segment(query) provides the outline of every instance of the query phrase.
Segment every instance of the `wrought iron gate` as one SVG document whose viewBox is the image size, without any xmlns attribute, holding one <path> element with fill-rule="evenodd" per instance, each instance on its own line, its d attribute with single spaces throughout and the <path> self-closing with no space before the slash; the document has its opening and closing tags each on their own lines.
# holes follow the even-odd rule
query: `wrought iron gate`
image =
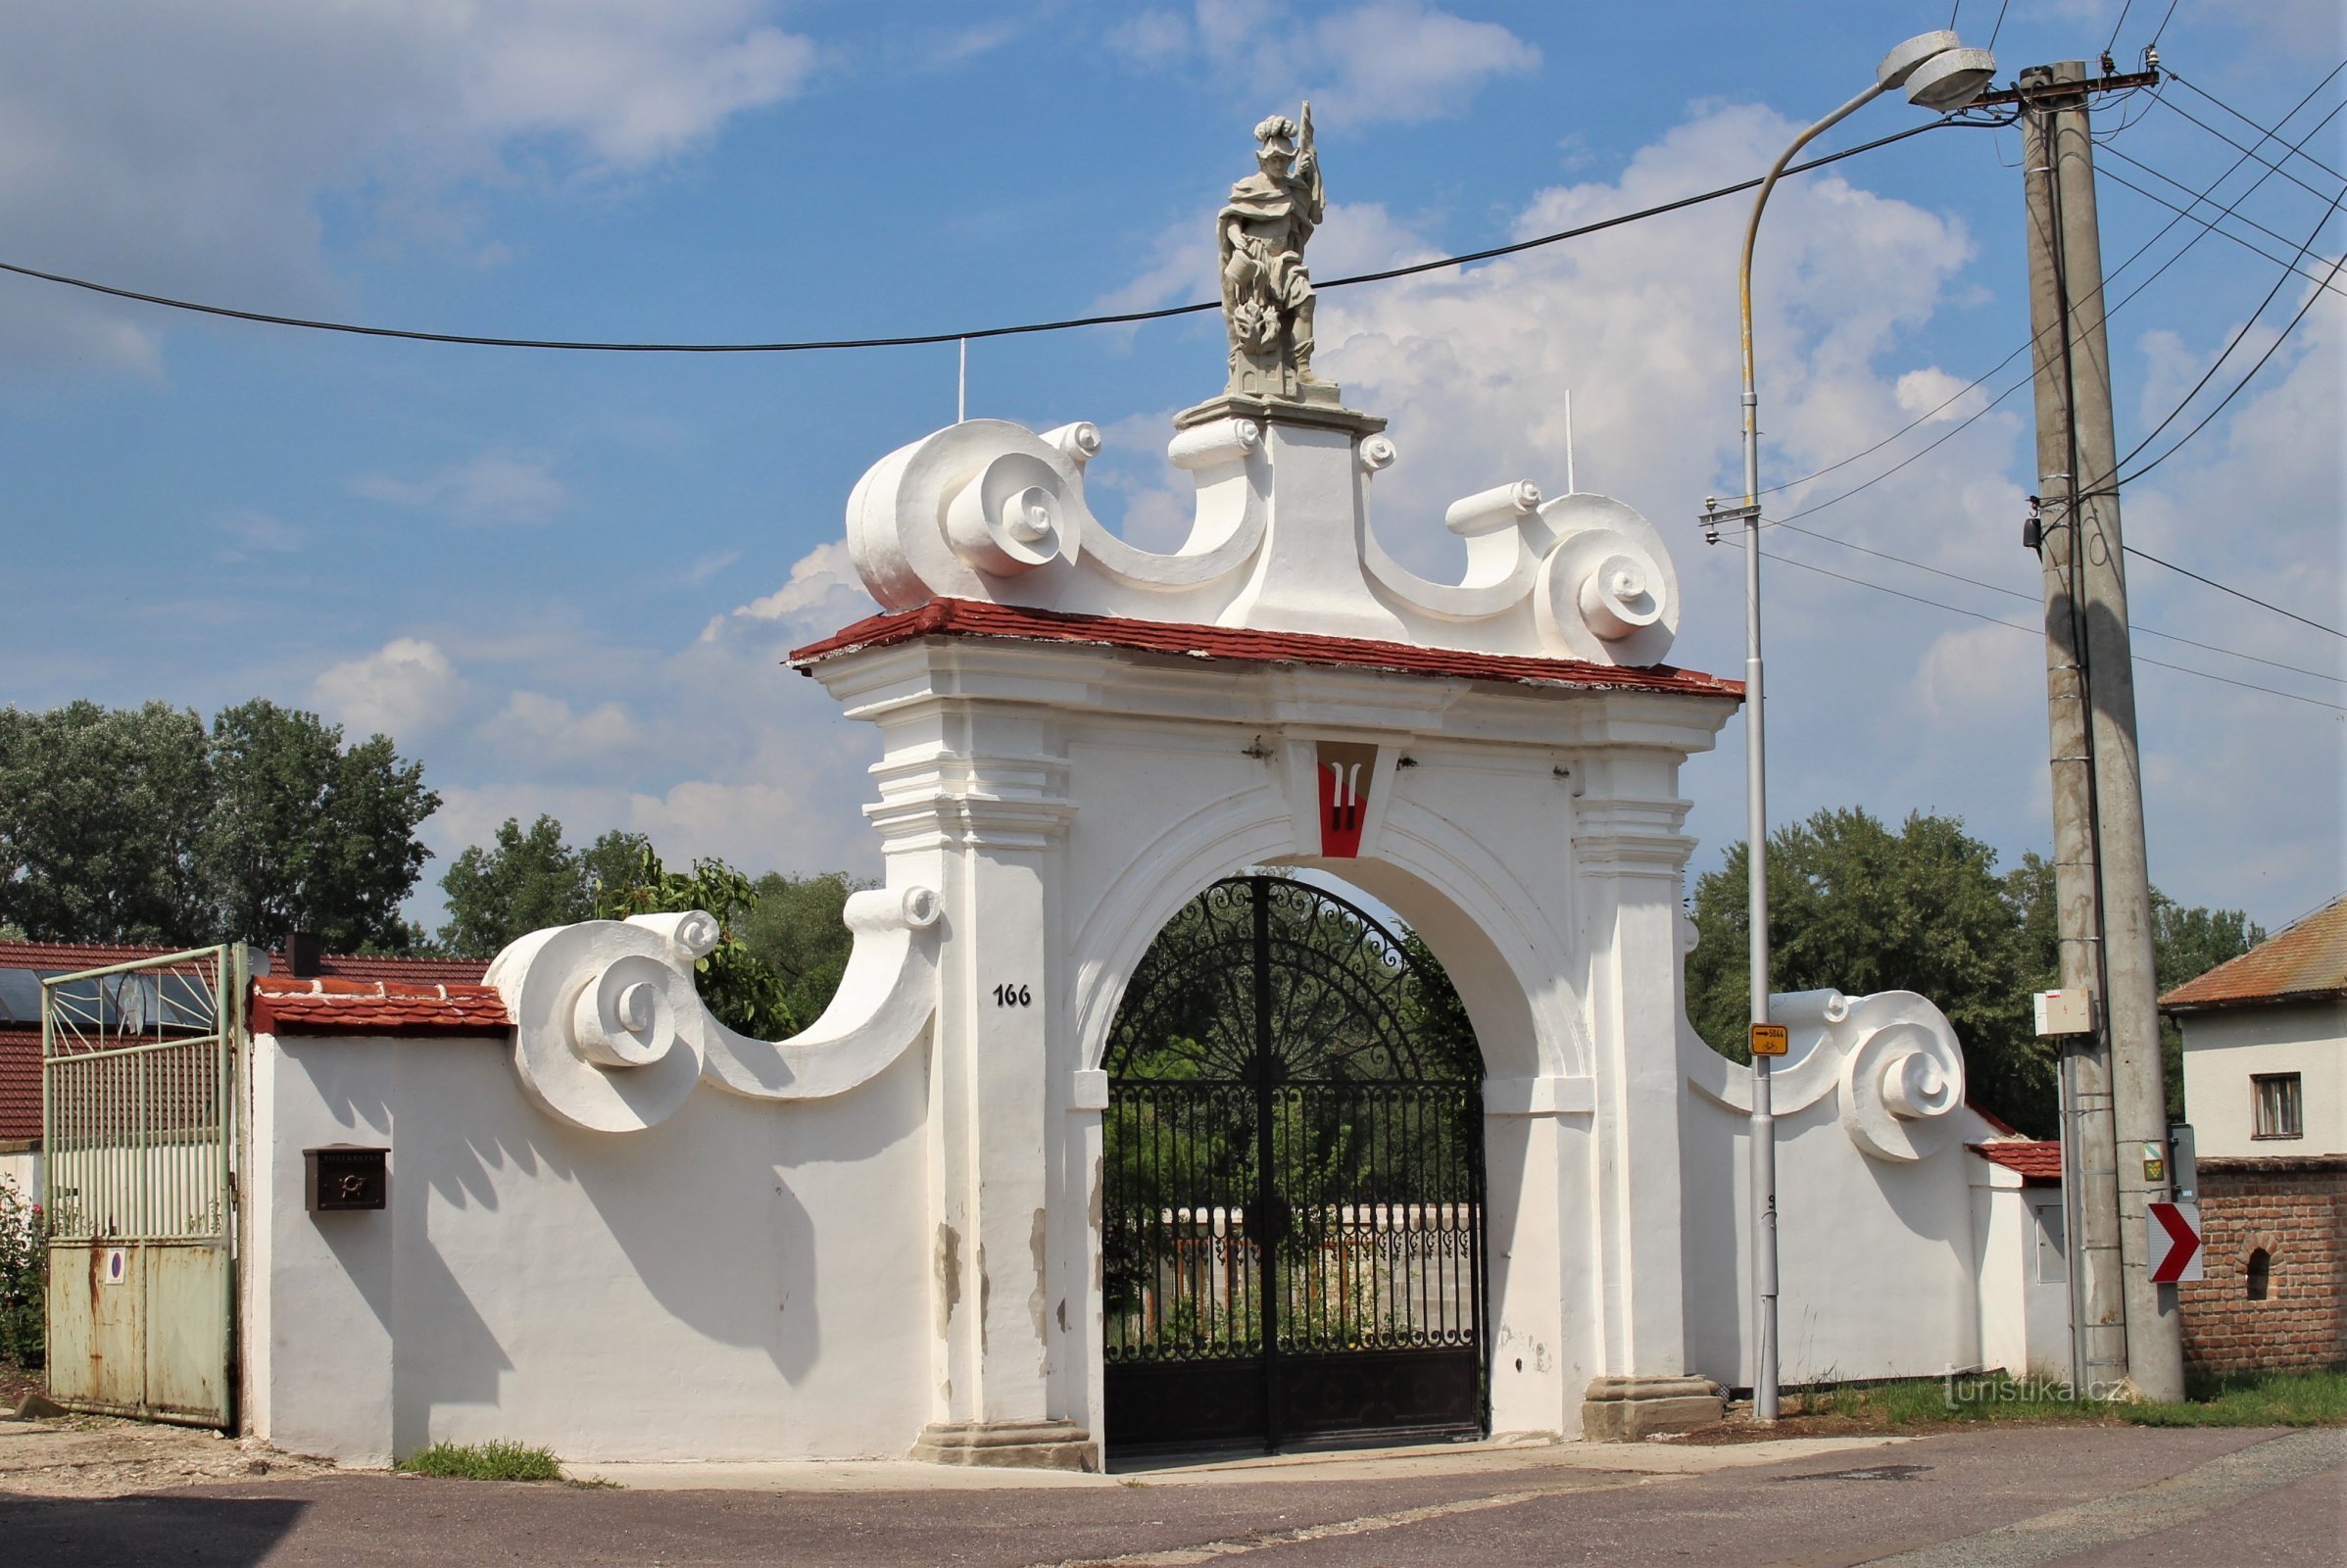
<svg viewBox="0 0 2347 1568">
<path fill-rule="evenodd" d="M 47 1372 L 51 1396 L 69 1408 L 227 1428 L 234 1418 L 230 1358 L 233 1312 L 230 1162 L 235 1047 L 242 1034 L 246 961 L 242 949 L 221 946 L 43 980 L 43 1107 L 49 1261 Z"/>
<path fill-rule="evenodd" d="M 1104 1059 L 1112 1082 L 1103 1126 L 1105 1437 L 1118 1447 L 1249 1441 L 1268 1446 L 1376 1433 L 1452 1434 L 1480 1431 L 1486 1410 L 1481 1061 L 1447 980 L 1369 914 L 1316 886 L 1256 874 L 1217 882 L 1167 924 L 1131 980 Z"/>
</svg>

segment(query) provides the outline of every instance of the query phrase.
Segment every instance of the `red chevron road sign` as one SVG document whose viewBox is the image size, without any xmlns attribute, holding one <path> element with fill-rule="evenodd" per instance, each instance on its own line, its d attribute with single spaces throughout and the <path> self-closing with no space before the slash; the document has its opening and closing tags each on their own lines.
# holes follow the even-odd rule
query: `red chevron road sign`
<svg viewBox="0 0 2347 1568">
<path fill-rule="evenodd" d="M 2148 1200 L 2146 1207 L 2148 1277 L 2156 1285 L 2202 1280 L 2204 1273 L 2198 1205 Z"/>
</svg>

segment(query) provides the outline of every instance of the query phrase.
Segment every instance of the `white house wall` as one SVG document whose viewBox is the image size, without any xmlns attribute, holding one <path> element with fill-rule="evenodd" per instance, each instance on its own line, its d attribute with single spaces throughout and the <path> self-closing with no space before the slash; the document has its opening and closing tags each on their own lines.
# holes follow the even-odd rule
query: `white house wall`
<svg viewBox="0 0 2347 1568">
<path fill-rule="evenodd" d="M 2200 1155 L 2226 1157 L 2347 1155 L 2347 1002 L 2331 1001 L 2297 1004 L 2267 1004 L 2190 1013 L 2182 1016 L 2185 1109 Z M 2304 1137 L 2292 1141 L 2255 1138 L 2253 1075 L 2300 1073 Z"/>
<path fill-rule="evenodd" d="M 566 1126 L 527 1102 L 504 1040 L 261 1037 L 254 1044 L 254 1106 L 263 1159 L 253 1169 L 247 1384 L 254 1431 L 286 1448 L 376 1465 L 439 1440 L 543 1443 L 569 1459 L 902 1457 L 929 1415 L 924 1371 L 931 1340 L 923 1051 L 914 1050 L 851 1095 L 811 1107 L 753 1102 L 705 1089 L 668 1122 L 622 1140 Z M 304 1207 L 303 1149 L 339 1142 L 390 1148 L 387 1210 L 311 1215 Z"/>
</svg>

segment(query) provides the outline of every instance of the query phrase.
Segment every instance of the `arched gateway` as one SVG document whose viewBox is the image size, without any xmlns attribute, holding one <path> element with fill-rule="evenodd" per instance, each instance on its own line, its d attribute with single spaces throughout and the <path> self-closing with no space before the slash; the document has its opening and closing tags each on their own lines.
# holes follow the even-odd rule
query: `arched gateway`
<svg viewBox="0 0 2347 1568">
<path fill-rule="evenodd" d="M 1396 446 L 1314 369 L 1304 243 L 1322 201 L 1308 118 L 1265 122 L 1258 165 L 1218 220 L 1232 346 L 1226 392 L 1176 416 L 1167 455 L 1198 491 L 1189 539 L 1156 554 L 1105 528 L 1086 501 L 1099 428 L 967 420 L 881 458 L 849 499 L 848 553 L 883 611 L 791 657 L 880 742 L 870 805 L 886 884 L 849 901 L 855 956 L 830 1009 L 792 1040 L 746 1040 L 705 1011 L 692 973 L 718 934 L 706 913 L 569 925 L 516 941 L 478 987 L 422 996 L 271 976 L 255 1002 L 251 1158 L 235 1168 L 254 1276 L 239 1317 L 254 1428 L 303 1450 L 378 1463 L 431 1441 L 524 1437 L 574 1458 L 923 1457 L 944 1462 L 1098 1466 L 1103 1438 L 1285 1440 L 1362 1428 L 1628 1436 L 1712 1419 L 1739 1371 L 1742 1157 L 1751 1081 L 1685 1025 L 1681 766 L 1734 712 L 1736 685 L 1663 664 L 1681 611 L 1669 551 L 1621 502 L 1506 483 L 1429 514 L 1370 505 Z M 1874 1377 L 2027 1360 L 1976 1283 L 2018 1276 L 2011 1203 L 1967 1174 L 1961 1064 L 1945 1021 L 1919 997 L 1779 999 L 1798 1042 L 1775 1088 L 1782 1155 L 1787 1371 Z M 372 1145 L 383 1213 L 308 1212 L 302 1151 Z M 1283 878 L 1318 870 L 1396 912 L 1456 987 L 1455 1014 L 1358 907 Z M 1437 529 L 1464 545 L 1460 580 L 1430 582 L 1387 550 Z"/>
<path fill-rule="evenodd" d="M 1114 1449 L 1236 1441 L 1280 1445 L 1332 1437 L 1472 1434 L 1484 1423 L 1482 1062 L 1445 975 L 1368 912 L 1321 887 L 1258 873 L 1218 881 L 1182 909 L 1154 941 L 1128 987 L 1108 1043 L 1109 1102 L 1103 1116 L 1102 1277 L 1106 1441 Z"/>
</svg>

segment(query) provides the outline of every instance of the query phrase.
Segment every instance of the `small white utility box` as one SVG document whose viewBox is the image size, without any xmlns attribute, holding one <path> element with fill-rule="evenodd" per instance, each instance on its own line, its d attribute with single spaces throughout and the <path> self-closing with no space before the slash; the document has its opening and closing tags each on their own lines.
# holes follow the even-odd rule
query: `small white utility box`
<svg viewBox="0 0 2347 1568">
<path fill-rule="evenodd" d="M 2088 992 L 2075 989 L 2052 991 L 2034 994 L 2035 1033 L 2039 1036 L 2062 1036 L 2087 1034 L 2093 1030 L 2092 995 Z"/>
</svg>

